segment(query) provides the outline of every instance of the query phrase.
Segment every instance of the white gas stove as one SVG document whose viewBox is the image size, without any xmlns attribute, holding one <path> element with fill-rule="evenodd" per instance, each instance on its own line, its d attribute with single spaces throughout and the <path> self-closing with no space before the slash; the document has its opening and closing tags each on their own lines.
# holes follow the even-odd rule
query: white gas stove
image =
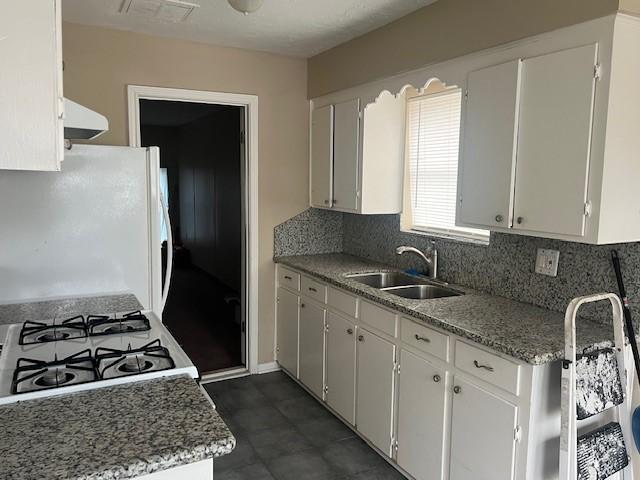
<svg viewBox="0 0 640 480">
<path fill-rule="evenodd" d="M 8 327 L 0 358 L 0 405 L 20 401 L 172 375 L 185 374 L 198 379 L 198 371 L 185 353 L 158 318 L 150 310 L 97 315 L 89 314 L 67 315 L 63 317 L 15 324 Z"/>
</svg>

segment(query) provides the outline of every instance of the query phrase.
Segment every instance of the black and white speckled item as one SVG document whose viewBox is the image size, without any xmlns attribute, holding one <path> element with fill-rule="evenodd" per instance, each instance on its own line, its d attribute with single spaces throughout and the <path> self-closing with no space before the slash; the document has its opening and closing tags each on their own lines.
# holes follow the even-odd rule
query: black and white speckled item
<svg viewBox="0 0 640 480">
<path fill-rule="evenodd" d="M 0 407 L 0 479 L 8 480 L 119 480 L 132 478 L 230 453 L 235 448 L 235 439 L 195 381 L 187 376 L 176 376 L 85 391 L 73 394 L 15 403 Z"/>
<path fill-rule="evenodd" d="M 612 422 L 596 430 L 583 435 L 578 438 L 577 454 L 578 480 L 603 480 L 625 468 L 628 464 L 628 458 L 624 440 L 621 428 L 618 423 Z"/>
<path fill-rule="evenodd" d="M 624 401 L 624 396 L 617 363 L 615 351 L 609 347 L 576 356 L 575 374 L 576 378 L 576 408 L 578 421 L 590 417 L 620 404 Z"/>
</svg>

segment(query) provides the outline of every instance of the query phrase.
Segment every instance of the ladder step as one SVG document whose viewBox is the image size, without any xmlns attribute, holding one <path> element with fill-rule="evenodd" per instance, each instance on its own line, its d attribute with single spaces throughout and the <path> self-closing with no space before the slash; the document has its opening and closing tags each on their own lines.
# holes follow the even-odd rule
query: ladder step
<svg viewBox="0 0 640 480">
<path fill-rule="evenodd" d="M 576 406 L 577 418 L 581 420 L 592 416 L 623 403 L 624 395 L 619 373 L 615 351 L 609 347 L 576 356 L 575 374 L 576 382 Z"/>
<path fill-rule="evenodd" d="M 578 480 L 603 480 L 626 467 L 628 463 L 628 457 L 620 423 L 612 422 L 606 425 L 579 437 L 577 441 L 577 462 Z"/>
</svg>

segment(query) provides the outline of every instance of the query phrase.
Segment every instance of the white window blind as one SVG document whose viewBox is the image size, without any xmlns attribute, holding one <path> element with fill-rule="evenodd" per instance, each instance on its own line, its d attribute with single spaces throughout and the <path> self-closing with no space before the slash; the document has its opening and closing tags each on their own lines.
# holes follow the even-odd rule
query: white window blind
<svg viewBox="0 0 640 480">
<path fill-rule="evenodd" d="M 408 103 L 407 123 L 408 137 L 408 156 L 411 223 L 414 229 L 457 236 L 488 238 L 488 231 L 459 227 L 455 225 L 461 108 L 461 89 L 452 89 L 445 92 L 411 98 Z"/>
</svg>

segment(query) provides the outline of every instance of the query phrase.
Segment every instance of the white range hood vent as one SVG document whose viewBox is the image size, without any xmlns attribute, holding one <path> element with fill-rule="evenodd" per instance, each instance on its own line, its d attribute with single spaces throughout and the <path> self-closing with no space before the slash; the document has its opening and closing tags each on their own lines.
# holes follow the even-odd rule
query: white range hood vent
<svg viewBox="0 0 640 480">
<path fill-rule="evenodd" d="M 71 140 L 81 140 L 93 139 L 108 130 L 109 126 L 107 118 L 100 114 L 66 98 L 64 100 L 64 138 Z"/>
</svg>

